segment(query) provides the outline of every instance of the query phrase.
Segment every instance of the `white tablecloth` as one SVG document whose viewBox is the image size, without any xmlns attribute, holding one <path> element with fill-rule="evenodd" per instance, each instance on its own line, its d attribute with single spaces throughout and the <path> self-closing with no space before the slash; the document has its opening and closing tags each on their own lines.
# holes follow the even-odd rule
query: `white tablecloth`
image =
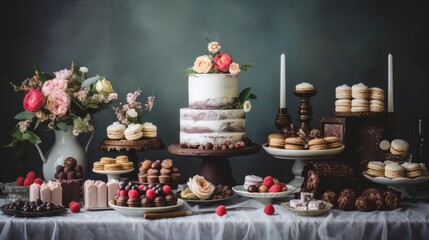
<svg viewBox="0 0 429 240">
<path fill-rule="evenodd" d="M 227 215 L 220 217 L 214 213 L 175 218 L 152 220 L 124 216 L 112 210 L 100 211 L 88 211 L 84 210 L 76 214 L 67 211 L 58 216 L 35 218 L 23 218 L 11 217 L 0 213 L 0 239 L 118 239 L 122 240 L 129 239 L 268 239 L 376 239 L 429 239 L 429 203 L 403 203 L 401 208 L 393 211 L 378 211 L 367 213 L 363 212 L 334 210 L 321 216 L 311 217 L 299 216 L 276 204 L 275 207 L 276 213 L 270 217 L 263 212 L 263 204 L 247 198 L 237 198 L 231 203 L 235 205 L 256 206 L 258 210 L 244 211 L 229 211 Z M 183 208 L 189 208 L 188 204 Z"/>
</svg>

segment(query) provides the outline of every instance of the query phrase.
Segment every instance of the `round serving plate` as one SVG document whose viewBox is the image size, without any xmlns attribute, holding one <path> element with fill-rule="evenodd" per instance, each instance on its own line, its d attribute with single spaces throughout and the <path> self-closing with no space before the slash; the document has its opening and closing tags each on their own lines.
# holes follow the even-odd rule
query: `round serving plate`
<svg viewBox="0 0 429 240">
<path fill-rule="evenodd" d="M 27 212 L 4 208 L 4 206 L 1 206 L 0 209 L 3 213 L 10 216 L 21 217 L 39 217 L 52 216 L 57 215 L 65 211 L 66 211 L 65 207 L 62 207 L 54 209 L 49 211 L 37 212 Z"/>
<path fill-rule="evenodd" d="M 280 198 L 284 198 L 295 191 L 296 189 L 294 186 L 290 185 L 286 185 L 288 190 L 287 191 L 279 192 L 268 192 L 264 193 L 254 192 L 249 192 L 245 189 L 243 185 L 239 185 L 232 187 L 233 191 L 239 195 L 242 196 L 251 198 L 260 201 L 260 202 L 265 204 L 270 203 L 272 203 L 274 199 Z"/>
<path fill-rule="evenodd" d="M 221 203 L 228 200 L 232 199 L 235 195 L 233 194 L 229 197 L 217 199 L 209 199 L 205 200 L 195 199 L 190 199 L 180 198 L 180 194 L 181 190 L 179 191 L 178 191 L 176 195 L 178 198 L 183 200 L 190 204 L 203 205 L 209 205 Z"/>
<path fill-rule="evenodd" d="M 120 180 L 119 179 L 121 174 L 125 174 L 134 171 L 134 168 L 130 169 L 124 170 L 108 171 L 102 170 L 97 170 L 93 169 L 92 171 L 99 174 L 106 174 L 108 179 L 108 181 L 112 179 Z"/>
<path fill-rule="evenodd" d="M 268 147 L 268 143 L 266 143 L 262 145 L 262 146 L 267 153 L 277 158 L 283 159 L 294 160 L 309 160 L 324 159 L 332 157 L 339 154 L 345 149 L 344 145 L 338 148 L 327 149 L 323 150 L 289 150 L 285 149 L 275 148 Z"/>
<path fill-rule="evenodd" d="M 158 207 L 130 207 L 118 206 L 114 204 L 113 200 L 109 200 L 109 205 L 111 208 L 125 216 L 136 217 L 143 217 L 144 214 L 148 212 L 164 212 L 176 210 L 184 204 L 184 200 L 180 199 L 178 199 L 177 204 L 172 206 Z"/>
<path fill-rule="evenodd" d="M 386 177 L 373 177 L 369 175 L 365 172 L 361 174 L 367 179 L 375 183 L 392 186 L 400 186 L 413 185 L 425 182 L 429 180 L 429 176 L 423 176 L 415 178 L 407 178 L 403 177 L 395 178 L 391 179 Z"/>
<path fill-rule="evenodd" d="M 281 203 L 281 206 L 299 215 L 304 216 L 316 216 L 321 215 L 325 213 L 330 211 L 333 207 L 333 206 L 331 203 L 324 201 L 323 200 L 324 206 L 322 209 L 314 210 L 305 210 L 297 209 L 290 207 L 290 203 L 289 202 Z"/>
</svg>

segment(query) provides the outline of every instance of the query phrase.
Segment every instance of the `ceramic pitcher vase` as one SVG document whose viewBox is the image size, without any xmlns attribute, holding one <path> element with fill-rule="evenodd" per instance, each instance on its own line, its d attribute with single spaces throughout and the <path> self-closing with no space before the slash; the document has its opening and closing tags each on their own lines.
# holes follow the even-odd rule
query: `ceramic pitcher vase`
<svg viewBox="0 0 429 240">
<path fill-rule="evenodd" d="M 81 165 L 83 169 L 83 176 L 87 177 L 88 169 L 87 150 L 90 143 L 93 137 L 94 131 L 92 131 L 91 135 L 84 149 L 78 141 L 77 137 L 73 133 L 73 126 L 69 126 L 67 131 L 65 132 L 61 130 L 54 130 L 55 134 L 55 141 L 45 156 L 37 144 L 35 146 L 37 149 L 43 162 L 43 175 L 46 182 L 53 179 L 56 172 L 56 167 L 59 165 L 64 165 L 64 160 L 69 157 L 75 158 L 77 162 L 77 165 Z"/>
</svg>

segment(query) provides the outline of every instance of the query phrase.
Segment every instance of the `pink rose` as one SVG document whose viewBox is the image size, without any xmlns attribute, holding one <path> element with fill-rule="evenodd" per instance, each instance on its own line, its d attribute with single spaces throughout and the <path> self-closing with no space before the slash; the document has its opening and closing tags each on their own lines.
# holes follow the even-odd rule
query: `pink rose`
<svg viewBox="0 0 429 240">
<path fill-rule="evenodd" d="M 42 87 L 42 91 L 45 96 L 49 96 L 54 92 L 58 90 L 65 91 L 67 88 L 67 83 L 64 79 L 60 78 L 54 78 L 54 79 L 46 81 L 43 85 Z"/>
<path fill-rule="evenodd" d="M 214 67 L 219 71 L 222 72 L 227 72 L 229 71 L 229 67 L 233 60 L 231 56 L 229 54 L 225 53 L 221 53 L 221 54 L 216 55 L 214 59 L 213 60 Z"/>
<path fill-rule="evenodd" d="M 43 93 L 40 90 L 36 89 L 31 89 L 25 96 L 23 102 L 23 106 L 26 111 L 35 112 L 40 109 L 43 105 L 45 101 L 45 97 Z"/>
<path fill-rule="evenodd" d="M 71 71 L 67 69 L 65 69 L 55 72 L 54 73 L 56 77 L 57 78 L 64 79 L 66 82 L 70 77 L 71 75 Z"/>
<path fill-rule="evenodd" d="M 54 92 L 47 98 L 47 101 L 46 108 L 53 114 L 60 117 L 65 115 L 69 109 L 71 100 L 69 96 L 66 92 L 58 90 Z"/>
<path fill-rule="evenodd" d="M 195 60 L 194 65 L 192 69 L 198 73 L 200 74 L 207 73 L 211 70 L 212 66 L 212 62 L 210 58 L 206 55 L 202 55 L 204 56 L 200 56 Z"/>
<path fill-rule="evenodd" d="M 229 72 L 233 75 L 237 75 L 241 70 L 239 66 L 240 65 L 234 62 L 230 64 L 229 68 Z"/>
<path fill-rule="evenodd" d="M 208 45 L 208 51 L 211 53 L 215 53 L 219 52 L 219 51 L 221 48 L 220 44 L 217 42 L 210 42 Z"/>
</svg>

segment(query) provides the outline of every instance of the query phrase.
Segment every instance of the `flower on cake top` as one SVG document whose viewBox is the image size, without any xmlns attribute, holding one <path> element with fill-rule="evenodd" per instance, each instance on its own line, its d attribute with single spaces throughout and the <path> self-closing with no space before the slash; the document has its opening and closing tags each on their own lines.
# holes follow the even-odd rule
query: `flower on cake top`
<svg viewBox="0 0 429 240">
<path fill-rule="evenodd" d="M 141 95 L 141 90 L 137 90 L 132 93 L 127 93 L 127 103 L 125 104 L 119 103 L 119 107 L 112 107 L 119 122 L 127 126 L 132 123 L 143 123 L 142 117 L 145 112 L 152 110 L 155 100 L 155 96 L 147 96 L 147 102 L 144 106 L 141 102 L 136 99 Z"/>
<path fill-rule="evenodd" d="M 251 67 L 248 63 L 241 66 L 238 63 L 234 62 L 232 56 L 229 54 L 224 52 L 220 52 L 221 46 L 219 42 L 214 41 L 210 42 L 208 39 L 208 50 L 207 54 L 200 56 L 195 59 L 193 67 L 187 69 L 186 71 L 187 75 L 196 74 L 218 73 L 222 73 L 236 75 L 242 70 L 247 72 L 247 69 Z"/>
<path fill-rule="evenodd" d="M 19 120 L 12 132 L 12 142 L 7 146 L 12 147 L 18 147 L 24 143 L 39 144 L 41 140 L 35 131 L 40 123 L 46 123 L 48 130 L 60 130 L 67 131 L 69 125 L 73 125 L 73 134 L 78 135 L 83 132 L 91 131 L 95 128 L 90 124 L 91 115 L 102 110 L 117 99 L 117 93 L 115 93 L 109 80 L 102 76 L 97 76 L 87 79 L 88 68 L 84 67 L 78 67 L 72 62 L 70 69 L 64 69 L 56 72 L 52 75 L 42 71 L 36 67 L 32 76 L 26 79 L 19 85 L 11 84 L 15 91 L 25 91 L 23 102 L 24 111 L 16 115 L 15 119 Z"/>
</svg>

